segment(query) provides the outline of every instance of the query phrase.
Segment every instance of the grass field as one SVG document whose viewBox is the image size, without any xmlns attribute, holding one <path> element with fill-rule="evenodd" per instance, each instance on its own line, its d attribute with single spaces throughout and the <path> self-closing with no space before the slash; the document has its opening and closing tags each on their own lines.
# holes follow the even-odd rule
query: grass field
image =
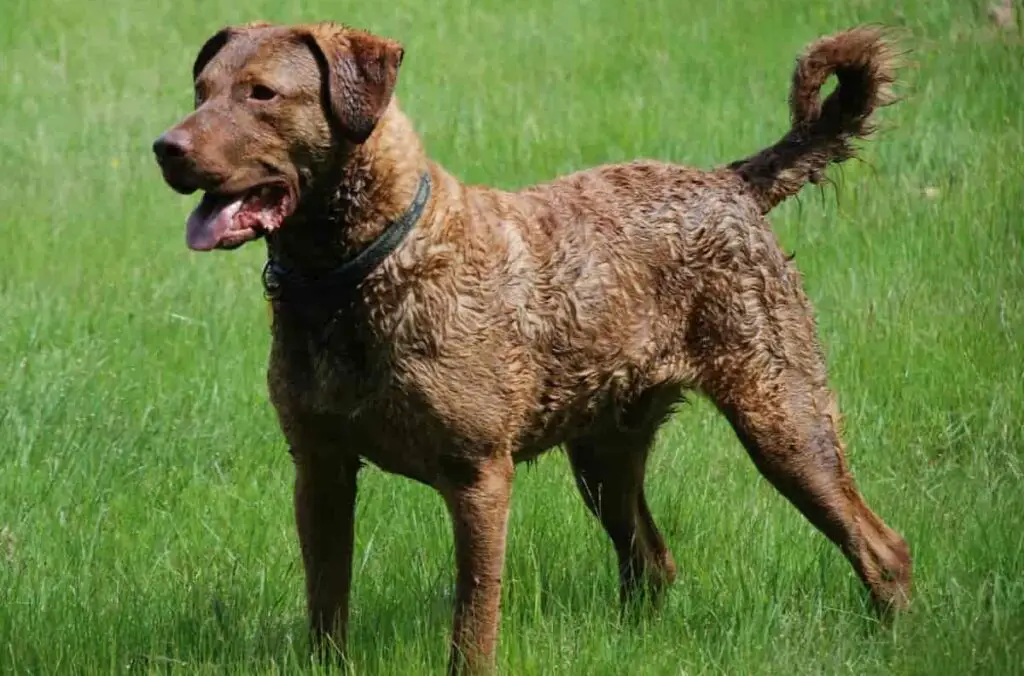
<svg viewBox="0 0 1024 676">
<path fill-rule="evenodd" d="M 193 255 L 184 246 L 184 219 L 192 204 L 164 187 L 149 150 L 150 141 L 191 106 L 190 66 L 199 46 L 218 26 L 260 17 L 280 21 L 336 19 L 399 38 L 407 47 L 398 93 L 433 156 L 465 180 L 513 188 L 592 164 L 644 156 L 706 166 L 738 158 L 775 140 L 787 129 L 786 95 L 794 57 L 815 36 L 868 20 L 904 27 L 917 67 L 907 72 L 906 101 L 883 112 L 884 132 L 836 176 L 838 191 L 807 191 L 775 212 L 774 224 L 805 275 L 845 415 L 852 468 L 870 504 L 910 540 L 916 564 L 914 611 L 888 629 L 877 626 L 847 562 L 760 478 L 723 420 L 701 399 L 683 409 L 662 436 L 647 479 L 649 499 L 682 572 L 660 615 L 629 623 L 619 622 L 612 548 L 576 495 L 564 457 L 554 452 L 516 477 L 498 660 L 506 673 L 651 674 L 707 673 L 998 674 L 1024 671 L 1024 64 L 1021 33 L 995 31 L 976 2 L 862 0 L 845 3 L 733 0 L 717 3 L 499 0 L 375 3 L 249 0 L 53 3 L 4 0 L 0 34 L 0 652 L 0 671 L 26 673 L 269 673 L 308 670 L 300 563 L 291 506 L 292 468 L 268 402 L 264 377 L 269 334 L 259 280 L 262 244 L 229 254 Z M 435 674 L 444 668 L 453 578 L 451 535 L 443 503 L 430 489 L 372 470 L 362 474 L 350 645 L 354 673 Z"/>
</svg>

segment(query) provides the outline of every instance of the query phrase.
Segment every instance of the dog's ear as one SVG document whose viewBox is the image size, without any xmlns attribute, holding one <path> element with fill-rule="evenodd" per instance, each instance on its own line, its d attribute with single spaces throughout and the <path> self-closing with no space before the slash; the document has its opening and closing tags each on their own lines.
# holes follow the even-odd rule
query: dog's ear
<svg viewBox="0 0 1024 676">
<path fill-rule="evenodd" d="M 320 65 L 323 76 L 323 100 L 328 103 L 330 116 L 342 134 L 351 142 L 362 143 L 370 136 L 391 100 L 404 54 L 404 49 L 397 41 L 335 24 L 327 23 L 314 26 L 302 34 Z"/>
<path fill-rule="evenodd" d="M 262 21 L 255 21 L 246 24 L 224 27 L 207 40 L 200 49 L 193 66 L 193 81 L 197 79 L 199 75 L 214 57 L 229 41 L 233 36 L 248 30 L 267 27 L 272 25 Z"/>
</svg>

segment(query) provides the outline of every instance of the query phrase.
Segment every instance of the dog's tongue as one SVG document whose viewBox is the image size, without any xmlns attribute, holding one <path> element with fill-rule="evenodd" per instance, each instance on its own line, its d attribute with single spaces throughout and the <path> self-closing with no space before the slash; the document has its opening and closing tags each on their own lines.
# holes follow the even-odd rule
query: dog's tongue
<svg viewBox="0 0 1024 676">
<path fill-rule="evenodd" d="M 242 206 L 243 197 L 219 197 L 206 194 L 188 217 L 186 229 L 186 241 L 189 248 L 198 251 L 206 251 L 214 249 L 231 227 L 233 219 Z"/>
</svg>

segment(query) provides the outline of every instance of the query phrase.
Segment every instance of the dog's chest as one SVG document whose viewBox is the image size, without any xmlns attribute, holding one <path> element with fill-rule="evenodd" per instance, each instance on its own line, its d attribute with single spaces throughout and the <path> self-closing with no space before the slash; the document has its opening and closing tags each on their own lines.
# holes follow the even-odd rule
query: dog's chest
<svg viewBox="0 0 1024 676">
<path fill-rule="evenodd" d="M 272 400 L 279 411 L 296 411 L 307 415 L 356 416 L 361 408 L 371 402 L 375 391 L 380 385 L 377 373 L 380 369 L 377 363 L 381 357 L 379 350 L 374 350 L 358 335 L 351 332 L 311 332 L 286 328 L 275 332 L 270 358 L 268 378 Z"/>
<path fill-rule="evenodd" d="M 435 357 L 429 357 L 405 344 L 383 346 L 348 333 L 318 340 L 296 333 L 277 331 L 270 356 L 268 380 L 272 400 L 290 444 L 300 443 L 311 419 L 342 452 L 352 452 L 387 471 L 431 483 L 444 456 L 466 448 L 490 447 L 495 431 L 504 427 L 493 417 L 506 409 L 493 399 L 494 385 L 479 387 L 496 375 Z"/>
</svg>

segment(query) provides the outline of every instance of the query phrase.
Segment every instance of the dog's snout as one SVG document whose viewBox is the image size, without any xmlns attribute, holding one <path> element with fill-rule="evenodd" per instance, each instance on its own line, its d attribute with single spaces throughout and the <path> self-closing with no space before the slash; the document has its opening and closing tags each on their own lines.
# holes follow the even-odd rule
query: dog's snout
<svg viewBox="0 0 1024 676">
<path fill-rule="evenodd" d="M 203 173 L 199 171 L 196 165 L 195 148 L 193 144 L 192 136 L 188 131 L 176 127 L 167 131 L 154 141 L 152 148 L 165 180 L 173 189 L 183 194 L 189 194 L 198 188 L 203 178 Z"/>
<path fill-rule="evenodd" d="M 153 150 L 158 160 L 162 162 L 166 160 L 182 158 L 186 157 L 191 151 L 191 140 L 188 133 L 180 129 L 173 129 L 160 136 L 153 144 Z"/>
</svg>

